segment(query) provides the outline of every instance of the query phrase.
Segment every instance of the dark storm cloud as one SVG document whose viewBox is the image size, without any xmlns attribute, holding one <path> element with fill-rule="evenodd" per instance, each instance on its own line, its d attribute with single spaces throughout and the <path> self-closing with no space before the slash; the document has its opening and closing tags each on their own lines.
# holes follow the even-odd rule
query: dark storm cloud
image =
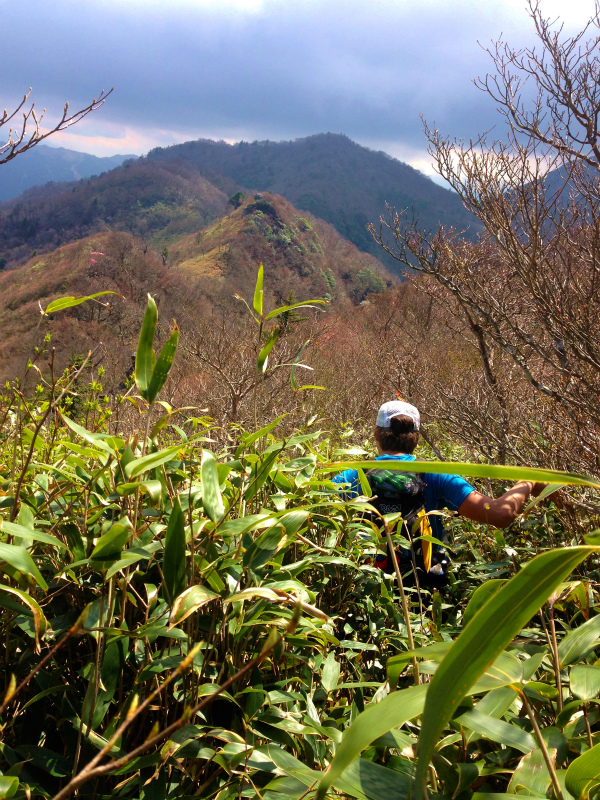
<svg viewBox="0 0 600 800">
<path fill-rule="evenodd" d="M 68 97 L 73 106 L 87 102 L 101 87 L 117 86 L 106 107 L 85 122 L 87 135 L 121 136 L 125 127 L 145 141 L 162 137 L 289 138 L 324 131 L 344 132 L 361 142 L 396 142 L 399 147 L 424 149 L 419 113 L 454 135 L 470 137 L 496 121 L 491 103 L 471 85 L 471 78 L 486 71 L 490 62 L 479 46 L 504 30 L 511 41 L 522 40 L 529 20 L 510 3 L 496 3 L 492 12 L 471 0 L 416 2 L 333 0 L 250 2 L 251 10 L 241 8 L 243 0 L 233 3 L 192 0 L 159 4 L 134 0 L 78 0 L 25 0 L 18 5 L 0 0 L 4 32 L 0 57 L 4 105 L 33 84 L 37 100 L 55 109 Z"/>
</svg>

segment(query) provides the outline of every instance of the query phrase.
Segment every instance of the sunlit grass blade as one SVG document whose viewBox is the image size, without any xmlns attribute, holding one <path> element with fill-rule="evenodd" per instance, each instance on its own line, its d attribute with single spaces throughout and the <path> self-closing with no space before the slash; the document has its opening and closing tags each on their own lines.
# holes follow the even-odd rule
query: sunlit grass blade
<svg viewBox="0 0 600 800">
<path fill-rule="evenodd" d="M 39 639 L 43 636 L 47 629 L 48 625 L 46 618 L 41 608 L 35 599 L 25 592 L 17 588 L 6 585 L 0 585 L 0 590 L 9 593 L 16 597 L 29 608 L 33 616 L 36 645 L 39 649 Z"/>
<path fill-rule="evenodd" d="M 561 668 L 576 662 L 584 656 L 594 645 L 600 638 L 600 615 L 596 615 L 573 630 L 569 631 L 558 644 L 558 655 Z"/>
<path fill-rule="evenodd" d="M 58 311 L 67 309 L 81 304 L 86 301 L 93 300 L 101 296 L 112 294 L 122 298 L 124 297 L 117 292 L 111 291 L 103 291 L 87 296 L 71 296 L 60 298 L 50 303 L 43 312 L 45 314 L 50 314 Z"/>
<path fill-rule="evenodd" d="M 388 695 L 381 703 L 369 705 L 366 709 L 345 732 L 333 760 L 321 779 L 316 794 L 316 800 L 323 800 L 328 790 L 344 771 L 373 740 L 422 713 L 427 689 L 425 684 L 408 688 Z"/>
<path fill-rule="evenodd" d="M 428 691 L 419 739 L 419 754 L 415 778 L 417 798 L 426 797 L 426 782 L 429 764 L 437 742 L 450 718 L 470 688 L 538 610 L 554 590 L 581 561 L 594 552 L 595 548 L 583 546 L 549 551 L 537 556 L 499 590 L 474 616 L 450 649 L 433 678 Z"/>
<path fill-rule="evenodd" d="M 455 474 L 467 477 L 476 477 L 514 481 L 525 480 L 551 484 L 574 485 L 600 488 L 600 480 L 575 473 L 530 467 L 468 463 L 460 462 L 422 461 L 417 460 L 408 462 L 388 460 L 385 468 L 391 470 L 438 474 Z M 337 462 L 322 466 L 317 470 L 322 474 L 336 473 L 348 469 L 376 469 L 381 467 L 381 462 L 373 460 Z"/>
</svg>

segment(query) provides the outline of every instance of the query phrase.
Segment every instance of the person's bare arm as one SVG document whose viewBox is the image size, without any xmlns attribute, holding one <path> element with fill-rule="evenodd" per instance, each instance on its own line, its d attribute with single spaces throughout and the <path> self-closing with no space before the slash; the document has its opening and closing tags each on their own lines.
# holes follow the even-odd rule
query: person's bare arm
<svg viewBox="0 0 600 800">
<path fill-rule="evenodd" d="M 460 515 L 477 522 L 487 523 L 499 528 L 508 528 L 522 511 L 528 498 L 532 496 L 537 496 L 545 485 L 528 481 L 520 481 L 498 498 L 494 499 L 475 491 L 471 492 L 457 509 Z"/>
</svg>

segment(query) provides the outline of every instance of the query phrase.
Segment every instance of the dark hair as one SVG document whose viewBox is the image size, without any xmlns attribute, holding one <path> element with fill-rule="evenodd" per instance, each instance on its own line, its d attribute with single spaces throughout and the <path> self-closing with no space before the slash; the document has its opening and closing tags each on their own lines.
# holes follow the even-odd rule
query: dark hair
<svg viewBox="0 0 600 800">
<path fill-rule="evenodd" d="M 380 446 L 383 452 L 397 452 L 411 454 L 417 446 L 419 439 L 419 431 L 414 429 L 414 422 L 410 417 L 402 415 L 394 417 L 390 420 L 391 425 L 390 428 L 383 428 L 377 425 L 377 438 Z"/>
</svg>

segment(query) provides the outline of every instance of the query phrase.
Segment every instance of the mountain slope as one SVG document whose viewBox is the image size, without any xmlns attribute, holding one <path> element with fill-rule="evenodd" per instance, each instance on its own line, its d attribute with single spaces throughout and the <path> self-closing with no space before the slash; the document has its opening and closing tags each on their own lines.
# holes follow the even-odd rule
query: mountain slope
<svg viewBox="0 0 600 800">
<path fill-rule="evenodd" d="M 120 166 L 125 160 L 138 157 L 130 155 L 117 155 L 109 157 L 97 157 L 86 153 L 43 145 L 38 145 L 26 153 L 2 166 L 0 174 L 0 202 L 17 196 L 29 188 L 51 182 L 61 182 L 77 180 L 100 174 Z"/>
<path fill-rule="evenodd" d="M 369 293 L 383 291 L 391 277 L 376 258 L 361 251 L 338 233 L 333 227 L 309 214 L 300 212 L 281 196 L 265 193 L 246 198 L 239 207 L 210 226 L 194 234 L 182 237 L 170 246 L 168 264 L 206 295 L 230 299 L 233 293 L 250 296 L 254 289 L 257 265 L 263 263 L 270 276 L 268 290 L 276 301 L 282 301 L 291 294 L 295 297 L 305 296 L 318 297 L 327 296 L 331 301 L 361 303 Z"/>
<path fill-rule="evenodd" d="M 377 224 L 380 216 L 386 213 L 386 203 L 397 209 L 415 209 L 424 228 L 434 228 L 441 222 L 445 225 L 476 230 L 478 223 L 464 208 L 456 194 L 439 186 L 416 170 L 382 152 L 375 152 L 352 142 L 346 135 L 320 134 L 288 142 L 259 142 L 230 145 L 222 141 L 200 140 L 150 151 L 144 160 L 164 162 L 175 159 L 213 170 L 252 190 L 269 191 L 280 194 L 300 209 L 305 210 L 333 224 L 340 233 L 360 248 L 380 258 L 383 254 L 366 229 L 369 222 Z"/>
<path fill-rule="evenodd" d="M 0 255 L 11 265 L 29 257 L 33 251 L 50 250 L 70 240 L 109 229 L 126 231 L 145 238 L 149 242 L 163 246 L 172 238 L 188 232 L 195 231 L 223 215 L 228 207 L 226 193 L 219 189 L 192 166 L 175 163 L 140 163 L 134 162 L 92 179 L 33 190 L 5 204 L 0 210 Z"/>
<path fill-rule="evenodd" d="M 183 334 L 192 337 L 200 322 L 217 309 L 232 320 L 246 311 L 234 294 L 252 298 L 259 263 L 265 263 L 265 307 L 275 307 L 292 295 L 296 300 L 328 296 L 334 304 L 343 306 L 362 302 L 372 292 L 383 291 L 390 277 L 375 258 L 360 251 L 325 222 L 301 214 L 281 197 L 268 195 L 251 197 L 207 228 L 172 240 L 167 257 L 130 233 L 112 231 L 94 234 L 32 258 L 20 266 L 0 272 L 0 380 L 20 375 L 34 348 L 41 346 L 46 331 L 51 334 L 58 369 L 64 368 L 72 357 L 100 347 L 93 360 L 107 367 L 107 386 L 116 386 L 131 365 L 148 292 L 153 293 L 160 305 L 160 317 L 166 329 L 172 317 L 179 321 Z M 40 320 L 40 309 L 59 296 L 91 294 L 106 289 L 121 295 L 102 298 L 100 303 L 87 303 Z"/>
</svg>

